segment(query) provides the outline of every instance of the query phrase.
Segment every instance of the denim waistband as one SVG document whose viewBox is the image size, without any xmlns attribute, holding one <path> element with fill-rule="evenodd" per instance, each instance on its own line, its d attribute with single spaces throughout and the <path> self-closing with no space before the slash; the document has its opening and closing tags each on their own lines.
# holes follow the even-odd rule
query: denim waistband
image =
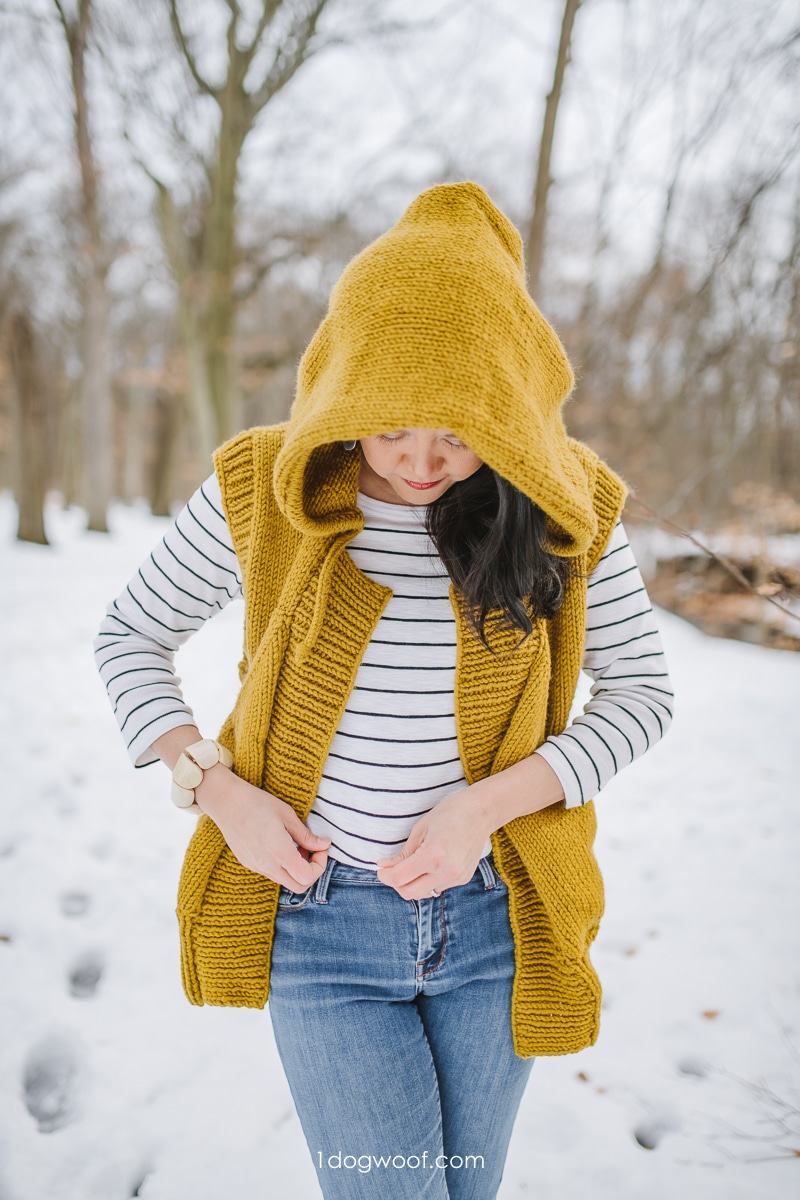
<svg viewBox="0 0 800 1200">
<path fill-rule="evenodd" d="M 333 858 L 329 857 L 325 869 L 314 887 L 314 898 L 316 903 L 321 904 L 327 903 L 327 895 L 331 878 L 336 874 L 343 878 L 356 879 L 363 878 L 365 882 L 369 882 L 376 878 L 376 871 L 367 869 L 354 867 Z M 500 882 L 490 854 L 479 860 L 476 870 L 480 872 L 486 891 L 495 888 Z"/>
</svg>

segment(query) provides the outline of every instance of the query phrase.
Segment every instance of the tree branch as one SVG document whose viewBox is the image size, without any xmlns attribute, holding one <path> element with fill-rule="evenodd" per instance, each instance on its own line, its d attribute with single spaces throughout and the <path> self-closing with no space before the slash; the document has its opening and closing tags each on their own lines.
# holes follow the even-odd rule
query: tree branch
<svg viewBox="0 0 800 1200">
<path fill-rule="evenodd" d="M 264 108 L 271 98 L 285 86 L 314 51 L 309 47 L 315 33 L 318 21 L 328 0 L 316 0 L 311 10 L 287 36 L 284 46 L 290 47 L 288 54 L 284 47 L 278 51 L 274 61 L 262 84 L 251 96 L 251 111 L 254 117 Z"/>
<path fill-rule="evenodd" d="M 631 492 L 628 497 L 628 501 L 632 501 L 652 520 L 671 530 L 679 536 L 688 540 L 705 554 L 719 564 L 748 591 L 771 604 L 784 614 L 795 620 L 800 621 L 800 614 L 777 601 L 773 597 L 754 587 L 737 566 L 726 557 L 715 552 L 686 530 L 651 509 Z"/>
<path fill-rule="evenodd" d="M 541 136 L 532 214 L 528 232 L 526 259 L 529 289 L 532 296 L 538 298 L 544 252 L 548 195 L 551 183 L 550 169 L 557 113 L 562 91 L 564 75 L 569 58 L 573 24 L 582 0 L 565 0 L 560 36 L 552 87 L 547 97 Z"/>
<path fill-rule="evenodd" d="M 255 55 L 265 31 L 274 19 L 284 0 L 263 0 L 262 12 L 252 39 L 250 43 L 243 52 L 245 60 L 249 64 Z"/>
<path fill-rule="evenodd" d="M 192 77 L 200 90 L 218 101 L 218 90 L 211 85 L 200 73 L 193 54 L 186 39 L 181 23 L 177 6 L 177 0 L 169 0 L 170 23 L 175 37 Z"/>
<path fill-rule="evenodd" d="M 67 39 L 69 42 L 69 34 L 70 26 L 64 9 L 61 0 L 52 0 L 56 9 Z"/>
</svg>

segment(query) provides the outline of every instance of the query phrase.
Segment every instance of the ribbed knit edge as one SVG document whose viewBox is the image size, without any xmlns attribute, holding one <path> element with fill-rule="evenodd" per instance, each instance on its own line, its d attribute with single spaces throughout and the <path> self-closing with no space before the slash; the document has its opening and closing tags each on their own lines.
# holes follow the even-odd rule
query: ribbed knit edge
<svg viewBox="0 0 800 1200">
<path fill-rule="evenodd" d="M 216 450 L 214 454 L 214 463 L 219 483 L 224 513 L 242 571 L 247 571 L 246 552 L 252 516 L 253 445 L 251 431 L 246 431 Z"/>
</svg>

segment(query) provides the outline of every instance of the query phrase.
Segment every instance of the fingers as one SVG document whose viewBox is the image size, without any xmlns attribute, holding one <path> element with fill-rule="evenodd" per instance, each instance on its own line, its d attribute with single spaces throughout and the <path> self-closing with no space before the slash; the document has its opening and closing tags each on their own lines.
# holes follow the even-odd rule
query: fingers
<svg viewBox="0 0 800 1200">
<path fill-rule="evenodd" d="M 303 891 L 318 879 L 324 869 L 327 862 L 330 838 L 317 836 L 302 822 L 294 811 L 289 808 L 284 824 L 287 835 L 291 842 L 291 849 L 286 857 L 281 853 L 279 863 L 290 882 L 280 881 L 281 885 L 296 892 Z"/>
<path fill-rule="evenodd" d="M 308 856 L 303 852 L 299 852 L 304 867 L 299 869 L 295 863 L 283 864 L 283 878 L 279 879 L 275 875 L 276 881 L 284 887 L 297 892 L 303 891 L 317 880 L 323 872 L 328 862 L 328 850 L 321 850 Z M 305 867 L 311 868 L 311 872 L 306 871 Z"/>
<path fill-rule="evenodd" d="M 303 891 L 318 880 L 325 868 L 328 857 L 327 849 L 317 851 L 307 860 L 292 843 L 291 851 L 285 854 L 281 853 L 278 862 L 278 870 L 283 877 L 279 879 L 277 873 L 269 875 L 287 889 L 297 892 Z"/>
<path fill-rule="evenodd" d="M 324 864 L 313 864 L 311 872 L 307 875 L 297 869 L 291 869 L 283 868 L 273 869 L 267 877 L 293 893 L 301 893 L 305 891 L 316 882 L 324 870 Z M 303 874 L 303 878 L 296 877 Z"/>
<path fill-rule="evenodd" d="M 440 855 L 428 849 L 424 845 L 408 856 L 397 857 L 393 860 L 382 860 L 389 865 L 383 866 L 379 863 L 378 878 L 398 890 L 414 882 L 424 876 L 441 876 L 443 865 Z"/>
<path fill-rule="evenodd" d="M 269 840 L 262 843 L 259 849 L 251 845 L 240 860 L 247 867 L 293 892 L 301 892 L 317 881 L 324 870 L 328 859 L 327 840 L 312 837 L 314 841 L 326 843 L 319 848 L 312 850 L 296 845 L 293 834 L 283 825 L 279 824 Z"/>
<path fill-rule="evenodd" d="M 317 836 L 304 824 L 293 810 L 287 806 L 287 811 L 284 823 L 287 830 L 293 839 L 299 846 L 312 852 L 327 849 L 330 845 L 330 838 Z"/>
<path fill-rule="evenodd" d="M 434 874 L 425 867 L 412 859 L 402 862 L 391 868 L 379 868 L 377 872 L 379 881 L 396 890 L 403 899 L 410 900 L 420 899 L 430 896 L 434 887 L 441 891 L 445 889 L 439 874 Z"/>
<path fill-rule="evenodd" d="M 381 859 L 377 860 L 377 867 L 381 869 L 393 867 L 411 858 L 424 844 L 427 828 L 427 818 L 423 818 L 413 826 L 408 838 L 399 851 L 390 858 Z"/>
<path fill-rule="evenodd" d="M 428 842 L 408 857 L 398 857 L 378 863 L 377 873 L 379 881 L 395 889 L 404 900 L 418 900 L 431 896 L 434 889 L 438 892 L 467 883 L 475 871 L 480 853 L 476 854 L 474 862 L 461 859 L 455 862 L 442 850 L 437 850 Z"/>
</svg>

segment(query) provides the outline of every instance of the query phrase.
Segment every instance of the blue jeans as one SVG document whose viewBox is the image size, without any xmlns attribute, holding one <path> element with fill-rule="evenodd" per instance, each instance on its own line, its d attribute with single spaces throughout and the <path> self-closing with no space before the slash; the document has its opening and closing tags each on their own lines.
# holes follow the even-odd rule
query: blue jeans
<svg viewBox="0 0 800 1200">
<path fill-rule="evenodd" d="M 511 991 L 515 966 L 506 887 L 486 857 L 468 885 L 447 889 L 440 897 L 408 902 L 377 879 L 376 873 L 330 860 L 318 882 L 301 895 L 281 889 L 273 946 L 269 1006 L 277 1044 L 325 1199 L 493 1200 L 499 1186 L 513 1124 L 533 1061 L 515 1056 L 510 1025 Z"/>
</svg>

